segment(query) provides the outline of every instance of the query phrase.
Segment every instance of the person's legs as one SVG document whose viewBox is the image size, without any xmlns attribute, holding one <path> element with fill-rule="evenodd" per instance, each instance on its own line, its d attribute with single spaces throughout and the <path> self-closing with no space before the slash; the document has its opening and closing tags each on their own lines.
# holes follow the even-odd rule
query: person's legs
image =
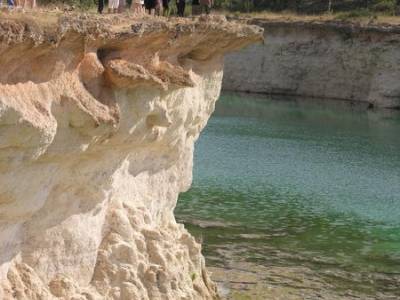
<svg viewBox="0 0 400 300">
<path fill-rule="evenodd" d="M 36 7 L 36 0 L 26 0 L 26 6 L 28 6 L 28 8 L 33 9 Z"/>
<path fill-rule="evenodd" d="M 169 7 L 165 8 L 164 6 L 163 11 L 163 16 L 168 17 L 169 17 L 170 13 Z"/>
<path fill-rule="evenodd" d="M 184 17 L 185 5 L 186 4 L 185 1 L 179 1 L 178 4 L 178 16 L 183 17 Z"/>
<path fill-rule="evenodd" d="M 132 3 L 132 7 L 133 13 L 137 15 L 141 14 L 142 10 L 142 4 L 141 6 L 140 2 L 136 2 L 136 0 L 134 0 Z"/>
<path fill-rule="evenodd" d="M 109 0 L 108 5 L 108 12 L 110 13 L 114 13 L 118 7 L 118 1 L 116 0 Z"/>
<path fill-rule="evenodd" d="M 205 13 L 204 12 L 208 15 L 210 14 L 210 5 L 204 4 L 202 4 L 201 13 Z"/>
<path fill-rule="evenodd" d="M 206 14 L 209 15 L 211 10 L 211 9 L 210 5 L 206 5 L 205 8 Z"/>
<path fill-rule="evenodd" d="M 163 15 L 163 6 L 161 5 L 157 5 L 156 10 L 156 15 L 161 16 Z"/>
<path fill-rule="evenodd" d="M 146 13 L 151 14 L 149 15 L 154 15 L 155 2 L 154 1 L 156 0 L 145 0 L 145 7 Z"/>
<path fill-rule="evenodd" d="M 98 13 L 101 14 L 102 14 L 104 7 L 104 0 L 98 0 Z"/>
<path fill-rule="evenodd" d="M 125 11 L 126 7 L 126 0 L 119 0 L 118 7 L 118 13 L 123 13 Z"/>
<path fill-rule="evenodd" d="M 22 6 L 26 9 L 31 9 L 32 7 L 32 1 L 30 0 L 24 0 L 24 5 Z"/>
<path fill-rule="evenodd" d="M 115 0 L 114 9 L 114 13 L 118 13 L 119 6 L 120 2 L 119 0 Z"/>
<path fill-rule="evenodd" d="M 114 7 L 114 13 L 118 13 L 119 1 L 120 0 L 115 0 Z"/>
<path fill-rule="evenodd" d="M 169 15 L 169 0 L 164 0 L 162 1 L 163 9 L 163 15 L 168 17 Z"/>
</svg>

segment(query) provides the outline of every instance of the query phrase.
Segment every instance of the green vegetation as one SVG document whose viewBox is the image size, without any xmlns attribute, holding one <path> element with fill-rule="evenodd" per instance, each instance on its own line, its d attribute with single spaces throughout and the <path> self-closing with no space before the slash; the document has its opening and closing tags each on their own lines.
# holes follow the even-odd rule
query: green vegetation
<svg viewBox="0 0 400 300">
<path fill-rule="evenodd" d="M 328 12 L 331 13 L 341 13 L 339 12 L 358 14 L 356 13 L 366 14 L 381 13 L 390 15 L 394 15 L 400 12 L 400 0 L 215 0 L 215 7 L 231 11 L 244 12 L 272 11 L 277 12 L 290 11 L 305 14 L 319 14 Z"/>
<path fill-rule="evenodd" d="M 197 279 L 197 274 L 196 273 L 192 273 L 191 276 L 191 280 L 194 281 L 195 281 L 196 277 Z"/>
<path fill-rule="evenodd" d="M 374 12 L 372 12 L 367 9 L 363 8 L 358 10 L 353 10 L 346 12 L 341 12 L 336 15 L 335 18 L 339 20 L 344 20 L 362 18 L 370 18 L 374 19 L 378 17 L 377 16 Z"/>
</svg>

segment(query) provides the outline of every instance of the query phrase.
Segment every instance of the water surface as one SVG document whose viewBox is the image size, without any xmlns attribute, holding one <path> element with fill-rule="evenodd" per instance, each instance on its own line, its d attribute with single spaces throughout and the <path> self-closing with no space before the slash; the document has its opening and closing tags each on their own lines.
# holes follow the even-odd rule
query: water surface
<svg viewBox="0 0 400 300">
<path fill-rule="evenodd" d="M 193 186 L 188 192 L 181 195 L 176 211 L 178 220 L 184 221 L 191 232 L 202 238 L 204 251 L 209 265 L 224 265 L 230 260 L 239 259 L 267 266 L 305 266 L 315 271 L 316 276 L 329 276 L 334 289 L 361 292 L 377 298 L 387 295 L 400 296 L 400 113 L 395 111 L 378 111 L 340 102 L 296 101 L 279 101 L 247 95 L 223 95 L 217 104 L 216 110 L 196 145 Z"/>
</svg>

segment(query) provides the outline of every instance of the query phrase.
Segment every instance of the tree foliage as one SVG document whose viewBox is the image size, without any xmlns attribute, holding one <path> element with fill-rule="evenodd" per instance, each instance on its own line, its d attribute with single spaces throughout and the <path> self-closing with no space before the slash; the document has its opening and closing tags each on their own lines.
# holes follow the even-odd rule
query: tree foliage
<svg viewBox="0 0 400 300">
<path fill-rule="evenodd" d="M 400 6 L 400 1 L 396 0 L 215 0 L 215 7 L 233 11 L 247 12 L 268 10 L 271 11 L 285 11 L 285 10 L 314 14 L 330 11 L 337 12 L 343 12 L 357 10 L 365 10 L 365 9 L 378 12 L 395 13 L 396 8 Z"/>
</svg>

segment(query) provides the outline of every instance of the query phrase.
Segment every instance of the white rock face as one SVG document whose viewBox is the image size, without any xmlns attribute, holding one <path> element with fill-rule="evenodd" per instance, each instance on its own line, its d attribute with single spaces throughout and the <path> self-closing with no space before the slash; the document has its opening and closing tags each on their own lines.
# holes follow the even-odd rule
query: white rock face
<svg viewBox="0 0 400 300">
<path fill-rule="evenodd" d="M 350 24 L 328 23 L 287 22 L 262 20 L 255 20 L 251 23 L 264 27 L 265 43 L 251 46 L 239 52 L 227 56 L 224 73 L 223 89 L 227 90 L 236 91 L 324 98 L 359 101 L 366 102 L 378 107 L 400 107 L 400 41 L 399 31 L 398 27 L 370 26 L 362 27 Z"/>
<path fill-rule="evenodd" d="M 12 21 L 3 22 L 0 34 L 0 173 L 0 299 L 206 299 L 216 297 L 215 285 L 210 281 L 201 252 L 201 247 L 181 225 L 176 223 L 173 212 L 179 193 L 188 189 L 191 185 L 193 146 L 213 110 L 220 91 L 222 78 L 222 55 L 260 39 L 260 28 L 233 24 L 220 19 L 167 21 L 139 20 L 132 27 L 123 20 L 96 19 L 88 21 L 79 17 L 70 17 L 57 23 L 59 29 L 51 42 L 49 32 L 35 32 L 25 24 Z"/>
</svg>

